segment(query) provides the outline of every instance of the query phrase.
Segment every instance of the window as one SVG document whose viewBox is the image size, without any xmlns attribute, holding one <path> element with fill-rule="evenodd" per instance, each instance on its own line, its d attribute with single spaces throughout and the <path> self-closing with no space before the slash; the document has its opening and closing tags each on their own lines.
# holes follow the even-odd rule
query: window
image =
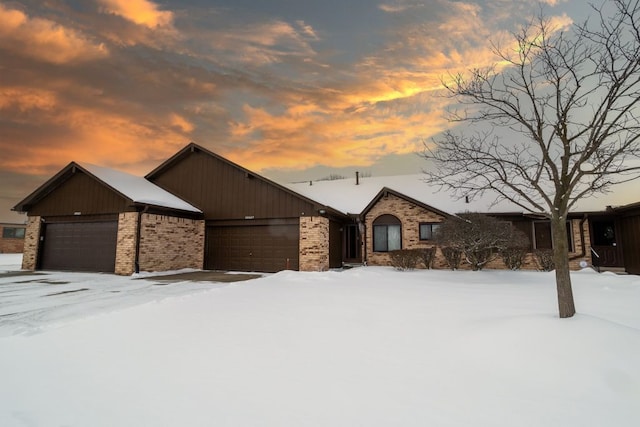
<svg viewBox="0 0 640 427">
<path fill-rule="evenodd" d="M 373 244 L 375 252 L 386 252 L 401 249 L 401 223 L 395 216 L 389 215 L 382 215 L 374 220 L 373 225 Z"/>
<path fill-rule="evenodd" d="M 419 240 L 433 240 L 435 235 L 436 230 L 440 227 L 440 223 L 419 223 Z"/>
<path fill-rule="evenodd" d="M 4 227 L 3 230 L 2 237 L 5 238 L 16 238 L 23 239 L 25 236 L 25 228 L 8 227 Z"/>
<path fill-rule="evenodd" d="M 534 233 L 535 249 L 552 249 L 553 247 L 552 237 L 551 230 L 551 225 L 550 221 L 534 221 Z M 569 252 L 572 252 L 574 250 L 573 245 L 573 234 L 572 225 L 571 221 L 567 221 L 567 239 Z"/>
</svg>

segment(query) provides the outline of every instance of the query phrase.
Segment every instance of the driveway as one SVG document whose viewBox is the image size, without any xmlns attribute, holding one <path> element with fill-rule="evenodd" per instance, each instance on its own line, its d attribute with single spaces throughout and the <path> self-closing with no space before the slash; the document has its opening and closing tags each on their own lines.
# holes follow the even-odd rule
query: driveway
<svg viewBox="0 0 640 427">
<path fill-rule="evenodd" d="M 192 271 L 169 274 L 153 274 L 147 273 L 131 276 L 95 273 L 6 271 L 0 273 L 0 336 L 29 333 L 36 333 L 41 330 L 58 326 L 88 316 L 122 310 L 135 305 L 158 302 L 166 298 L 186 297 L 228 286 L 234 282 L 260 278 L 260 274 L 242 274 L 208 271 Z"/>
</svg>

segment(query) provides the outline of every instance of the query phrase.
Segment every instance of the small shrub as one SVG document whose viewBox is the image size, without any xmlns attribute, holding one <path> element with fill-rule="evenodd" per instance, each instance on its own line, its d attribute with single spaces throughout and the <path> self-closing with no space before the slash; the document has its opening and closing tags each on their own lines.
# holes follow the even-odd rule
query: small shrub
<svg viewBox="0 0 640 427">
<path fill-rule="evenodd" d="M 542 270 L 545 271 L 550 271 L 554 270 L 555 266 L 553 255 L 553 249 L 542 249 L 535 251 L 535 255 Z"/>
<path fill-rule="evenodd" d="M 459 249 L 451 247 L 443 247 L 441 250 L 444 257 L 447 263 L 452 270 L 458 269 L 462 258 L 462 253 Z"/>
<path fill-rule="evenodd" d="M 398 270 L 402 271 L 415 269 L 420 259 L 417 251 L 413 250 L 404 249 L 402 250 L 397 250 L 389 252 L 390 257 L 391 261 L 391 265 Z"/>
<path fill-rule="evenodd" d="M 527 249 L 522 247 L 507 247 L 501 251 L 501 256 L 506 267 L 512 270 L 519 270 L 522 266 L 524 262 L 525 257 L 527 253 Z"/>
<path fill-rule="evenodd" d="M 418 256 L 418 260 L 422 262 L 426 269 L 432 269 L 435 260 L 436 252 L 436 247 L 431 247 L 429 248 L 422 248 L 416 250 Z"/>
</svg>

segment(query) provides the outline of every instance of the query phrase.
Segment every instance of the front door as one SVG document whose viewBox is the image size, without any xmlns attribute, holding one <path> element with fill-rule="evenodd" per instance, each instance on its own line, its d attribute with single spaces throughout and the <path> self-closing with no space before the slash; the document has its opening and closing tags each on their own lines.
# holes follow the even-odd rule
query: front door
<svg viewBox="0 0 640 427">
<path fill-rule="evenodd" d="M 624 267 L 624 262 L 620 242 L 618 241 L 616 227 L 616 222 L 611 218 L 595 218 L 591 220 L 591 239 L 593 252 L 592 253 L 592 262 L 594 266 L 605 267 Z"/>
<path fill-rule="evenodd" d="M 344 233 L 344 240 L 343 238 L 344 246 L 344 261 L 347 263 L 362 263 L 361 248 L 361 240 L 359 228 L 358 224 L 348 224 L 343 227 Z"/>
</svg>

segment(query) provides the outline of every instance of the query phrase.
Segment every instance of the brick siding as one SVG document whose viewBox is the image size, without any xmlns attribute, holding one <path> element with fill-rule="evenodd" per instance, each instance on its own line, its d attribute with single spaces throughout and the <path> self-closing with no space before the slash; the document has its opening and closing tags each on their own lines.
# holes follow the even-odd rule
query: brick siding
<svg viewBox="0 0 640 427">
<path fill-rule="evenodd" d="M 319 216 L 313 216 L 309 217 L 300 217 L 299 267 L 300 271 L 325 271 L 329 269 L 329 219 Z"/>
<path fill-rule="evenodd" d="M 38 262 L 37 258 L 38 254 L 39 241 L 41 226 L 41 216 L 30 216 L 28 219 L 25 234 L 23 255 L 22 264 L 22 269 L 29 270 L 35 270 Z"/>
<path fill-rule="evenodd" d="M 142 214 L 139 259 L 140 271 L 161 271 L 187 268 L 202 269 L 204 261 L 204 251 L 205 225 L 204 220 L 195 220 L 169 216 L 150 214 Z"/>
<path fill-rule="evenodd" d="M 119 213 L 118 223 L 117 242 L 115 268 L 115 273 L 119 275 L 130 275 L 134 273 L 135 269 L 136 241 L 138 213 L 136 212 Z"/>
<path fill-rule="evenodd" d="M 365 217 L 366 235 L 366 244 L 367 264 L 372 265 L 390 265 L 390 258 L 388 253 L 384 252 L 374 252 L 373 247 L 373 221 L 378 217 L 382 215 L 389 214 L 398 218 L 402 224 L 401 229 L 402 249 L 411 249 L 431 247 L 434 245 L 428 241 L 420 241 L 419 236 L 419 224 L 425 222 L 440 222 L 444 221 L 445 217 L 424 208 L 392 194 L 390 194 L 381 198 L 376 205 L 371 208 Z M 444 260 L 438 250 L 435 266 L 440 267 Z"/>
</svg>

